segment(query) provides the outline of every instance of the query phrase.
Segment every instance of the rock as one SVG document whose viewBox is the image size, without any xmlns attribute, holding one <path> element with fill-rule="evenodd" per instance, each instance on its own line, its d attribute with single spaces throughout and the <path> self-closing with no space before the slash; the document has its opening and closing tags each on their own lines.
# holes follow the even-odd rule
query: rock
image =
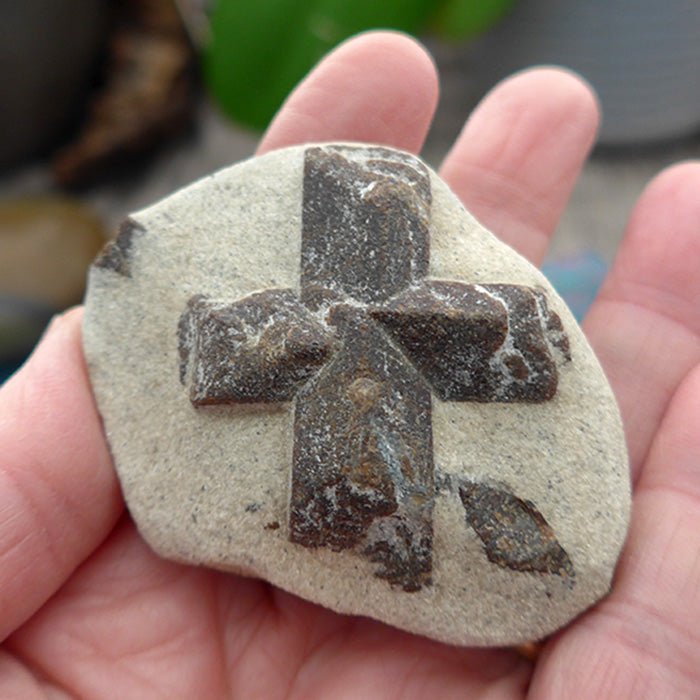
<svg viewBox="0 0 700 700">
<path fill-rule="evenodd" d="M 626 449 L 618 408 L 602 371 L 575 320 L 543 275 L 484 229 L 431 170 L 413 156 L 381 147 L 329 145 L 287 148 L 221 171 L 132 216 L 91 268 L 83 331 L 90 375 L 126 500 L 142 536 L 164 557 L 258 577 L 338 612 L 365 616 L 454 645 L 504 645 L 542 638 L 560 628 L 607 593 L 628 526 L 630 495 Z"/>
</svg>

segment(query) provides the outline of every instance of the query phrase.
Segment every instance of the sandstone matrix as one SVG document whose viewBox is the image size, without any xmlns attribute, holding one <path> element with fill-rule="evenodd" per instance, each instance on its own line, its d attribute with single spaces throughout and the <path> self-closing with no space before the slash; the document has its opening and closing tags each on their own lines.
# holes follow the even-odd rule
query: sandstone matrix
<svg viewBox="0 0 700 700">
<path fill-rule="evenodd" d="M 286 148 L 217 172 L 133 215 L 90 270 L 83 334 L 91 380 L 126 502 L 142 536 L 158 554 L 174 560 L 254 576 L 341 613 L 362 615 L 450 644 L 488 646 L 538 640 L 558 629 L 607 594 L 629 522 L 630 494 L 627 457 L 619 410 L 602 371 L 575 320 L 543 275 L 478 223 L 437 175 L 412 156 L 380 147 L 323 145 Z M 477 350 L 441 349 L 435 340 L 451 323 Z M 331 465 L 327 474 L 314 467 L 322 455 L 349 455 L 356 466 Z M 373 243 L 362 221 L 374 222 L 386 240 Z M 470 361 L 481 367 L 478 381 L 464 370 Z M 331 220 L 347 227 L 329 234 Z M 328 191 L 336 198 L 326 213 Z M 403 239 L 405 227 L 419 230 Z"/>
</svg>

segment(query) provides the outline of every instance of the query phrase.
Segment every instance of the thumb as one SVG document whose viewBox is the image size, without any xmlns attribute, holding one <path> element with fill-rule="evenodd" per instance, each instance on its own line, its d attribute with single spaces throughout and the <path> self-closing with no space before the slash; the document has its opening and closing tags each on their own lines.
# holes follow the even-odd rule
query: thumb
<svg viewBox="0 0 700 700">
<path fill-rule="evenodd" d="M 0 610 L 0 641 L 31 616 L 63 583 L 75 569 L 106 537 L 121 513 L 123 506 L 111 459 L 91 391 L 81 341 L 82 309 L 73 309 L 54 320 L 29 360 L 0 390 Z"/>
</svg>

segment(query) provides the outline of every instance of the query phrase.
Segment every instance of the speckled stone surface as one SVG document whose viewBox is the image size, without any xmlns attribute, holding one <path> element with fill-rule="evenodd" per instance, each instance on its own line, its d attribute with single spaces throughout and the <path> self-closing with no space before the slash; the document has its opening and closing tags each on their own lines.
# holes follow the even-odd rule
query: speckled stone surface
<svg viewBox="0 0 700 700">
<path fill-rule="evenodd" d="M 247 161 L 212 175 L 131 216 L 116 241 L 92 266 L 86 300 L 84 344 L 94 390 L 127 504 L 144 538 L 164 557 L 256 576 L 338 612 L 365 615 L 445 642 L 464 645 L 503 645 L 541 638 L 559 628 L 607 593 L 628 525 L 630 497 L 626 450 L 617 406 L 600 367 L 570 313 L 541 273 L 480 226 L 436 175 L 412 157 L 383 149 L 319 148 L 328 179 L 311 181 L 310 147 L 295 147 Z M 341 163 L 356 181 L 334 196 L 338 210 L 314 216 L 325 195 L 346 177 L 334 164 Z M 368 198 L 378 218 L 368 229 L 368 218 L 350 213 Z M 375 253 L 387 261 L 368 273 Z M 438 340 L 449 329 L 459 342 Z M 328 221 L 346 222 L 334 234 Z M 357 343 L 347 328 L 362 330 Z M 402 238 L 405 227 L 420 232 Z M 376 234 L 383 244 L 366 243 Z"/>
</svg>

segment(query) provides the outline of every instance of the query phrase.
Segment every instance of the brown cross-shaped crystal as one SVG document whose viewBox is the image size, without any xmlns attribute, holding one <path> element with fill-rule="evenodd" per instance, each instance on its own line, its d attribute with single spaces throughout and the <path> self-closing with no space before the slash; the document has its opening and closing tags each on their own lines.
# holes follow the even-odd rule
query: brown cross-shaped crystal
<svg viewBox="0 0 700 700">
<path fill-rule="evenodd" d="M 426 279 L 429 260 L 430 175 L 418 158 L 379 147 L 326 146 L 307 148 L 304 162 L 300 291 L 281 289 L 262 291 L 230 304 L 195 295 L 183 313 L 178 328 L 181 382 L 189 384 L 192 404 L 261 403 L 294 401 L 294 442 L 289 518 L 289 540 L 305 547 L 327 546 L 335 550 L 355 549 L 379 565 L 377 575 L 412 592 L 432 582 L 432 512 L 435 493 L 431 417 L 431 393 L 443 401 L 543 402 L 555 396 L 559 374 L 549 345 L 568 355 L 568 344 L 557 315 L 549 311 L 542 290 L 507 284 L 476 285 Z M 570 563 L 532 504 L 491 488 L 484 490 L 465 481 L 460 492 L 470 522 L 484 542 L 490 560 L 513 569 L 570 573 Z M 518 553 L 517 535 L 505 549 L 491 519 L 476 509 L 481 502 L 509 512 L 511 520 L 531 523 L 536 552 Z M 522 558 L 538 562 L 528 569 Z"/>
</svg>

